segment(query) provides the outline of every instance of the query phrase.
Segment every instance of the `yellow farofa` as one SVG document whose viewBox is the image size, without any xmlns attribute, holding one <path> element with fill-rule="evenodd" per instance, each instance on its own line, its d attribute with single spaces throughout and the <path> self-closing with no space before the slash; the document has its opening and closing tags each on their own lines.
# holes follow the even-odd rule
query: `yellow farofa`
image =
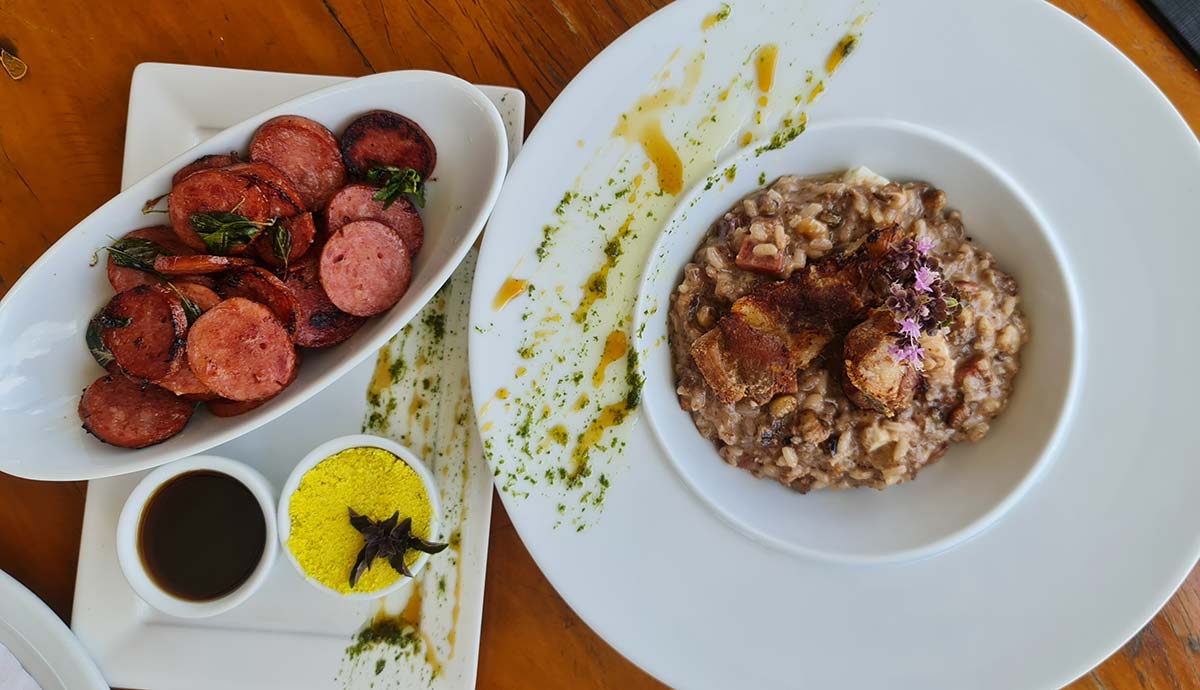
<svg viewBox="0 0 1200 690">
<path fill-rule="evenodd" d="M 348 513 L 349 508 L 374 520 L 385 520 L 398 511 L 401 519 L 411 518 L 413 534 L 430 541 L 431 503 L 420 477 L 404 460 L 381 448 L 359 447 L 345 450 L 331 456 L 308 471 L 291 497 L 289 512 L 291 524 L 288 547 L 306 573 L 326 586 L 341 593 L 377 591 L 394 583 L 403 576 L 384 560 L 376 560 L 352 590 L 349 585 L 350 572 L 363 545 L 363 536 L 350 524 Z M 411 568 L 421 554 L 410 550 L 404 561 Z"/>
</svg>

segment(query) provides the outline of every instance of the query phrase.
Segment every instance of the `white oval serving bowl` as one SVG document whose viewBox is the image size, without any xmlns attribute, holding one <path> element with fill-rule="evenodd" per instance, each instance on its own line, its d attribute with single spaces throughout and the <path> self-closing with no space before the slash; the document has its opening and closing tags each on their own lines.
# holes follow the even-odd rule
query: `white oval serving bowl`
<svg viewBox="0 0 1200 690">
<path fill-rule="evenodd" d="M 372 75 L 326 88 L 270 109 L 216 135 L 157 170 L 92 213 L 45 252 L 0 301 L 0 434 L 6 441 L 6 451 L 0 458 L 0 472 L 41 480 L 86 480 L 143 470 L 198 453 L 244 434 L 279 416 L 311 397 L 379 348 L 417 313 L 444 283 L 480 233 L 500 191 L 507 164 L 507 140 L 500 114 L 479 90 L 459 78 L 435 72 L 409 71 Z M 217 418 L 200 409 L 184 431 L 164 443 L 135 451 L 106 445 L 82 430 L 76 409 L 80 392 L 103 372 L 92 359 L 83 341 L 86 324 L 112 295 L 103 263 L 88 268 L 94 252 L 132 229 L 165 222 L 165 218 L 141 213 L 144 202 L 168 191 L 173 172 L 201 155 L 245 149 L 256 126 L 277 114 L 298 114 L 318 120 L 338 135 L 356 115 L 377 108 L 395 110 L 417 121 L 437 146 L 438 161 L 421 214 L 426 228 L 425 242 L 415 261 L 412 283 L 400 303 L 369 321 L 348 341 L 326 350 L 306 350 L 296 381 L 268 404 L 235 418 Z"/>
<path fill-rule="evenodd" d="M 241 462 L 219 456 L 199 455 L 157 469 L 144 477 L 127 498 L 118 521 L 116 541 L 118 562 L 130 586 L 149 605 L 172 616 L 187 618 L 211 617 L 230 610 L 247 600 L 266 580 L 275 562 L 278 547 L 276 535 L 276 515 L 273 488 L 261 473 Z M 179 476 L 196 471 L 211 471 L 229 476 L 247 488 L 259 503 L 265 526 L 265 537 L 263 554 L 251 575 L 233 591 L 216 599 L 204 601 L 192 601 L 179 598 L 161 589 L 147 573 L 141 559 L 138 544 L 142 516 L 148 502 L 161 487 Z"/>
<path fill-rule="evenodd" d="M 410 568 L 414 578 L 402 576 L 393 584 L 375 591 L 343 593 L 330 588 L 308 575 L 287 545 L 291 530 L 290 501 L 306 473 L 331 456 L 347 449 L 365 447 L 379 448 L 395 455 L 415 471 L 420 478 L 431 504 L 430 541 L 439 541 L 441 537 L 441 503 L 435 478 L 427 467 L 410 449 L 386 438 L 365 434 L 355 434 L 335 438 L 321 444 L 305 455 L 293 470 L 282 489 L 278 503 L 277 520 L 279 543 L 289 562 L 306 581 L 321 591 L 346 599 L 357 600 L 377 599 L 399 590 L 415 579 L 429 560 L 430 554 L 422 553 Z"/>
<path fill-rule="evenodd" d="M 633 329 L 646 374 L 643 402 L 655 434 L 681 477 L 715 512 L 754 539 L 789 552 L 843 562 L 872 563 L 919 558 L 949 548 L 986 527 L 1022 496 L 1051 457 L 1067 421 L 1077 386 L 1076 366 L 1081 359 L 1081 315 L 1063 255 L 1051 232 L 1028 197 L 986 158 L 954 140 L 922 127 L 896 121 L 858 120 L 816 125 L 790 146 L 758 155 L 751 149 L 716 169 L 713 184 L 703 181 L 682 198 L 656 245 L 644 273 Z M 786 174 L 811 175 L 861 166 L 895 181 L 925 180 L 946 191 L 949 208 L 961 210 L 968 234 L 1017 279 L 1031 337 L 1020 353 L 1021 365 L 1008 406 L 980 442 L 953 444 L 941 460 L 920 472 L 916 479 L 880 492 L 870 489 L 813 492 L 805 496 L 724 462 L 679 404 L 666 327 L 670 296 L 710 225 L 747 193 Z M 725 183 L 724 170 L 736 164 L 736 180 Z"/>
</svg>

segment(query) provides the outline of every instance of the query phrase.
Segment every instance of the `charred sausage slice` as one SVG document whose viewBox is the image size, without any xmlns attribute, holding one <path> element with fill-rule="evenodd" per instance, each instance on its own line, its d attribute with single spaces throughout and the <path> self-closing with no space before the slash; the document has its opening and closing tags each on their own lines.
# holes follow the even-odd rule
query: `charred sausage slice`
<svg viewBox="0 0 1200 690">
<path fill-rule="evenodd" d="M 182 358 L 182 363 L 177 371 L 164 378 L 154 381 L 155 384 L 178 395 L 193 400 L 207 400 L 217 397 L 215 393 L 200 381 L 191 370 L 186 357 L 186 345 Z M 205 286 L 191 283 L 173 283 L 168 288 L 173 287 L 172 293 L 175 298 L 186 297 L 200 314 L 209 310 L 222 300 L 212 289 Z M 184 307 L 185 314 L 189 314 L 188 307 Z"/>
<path fill-rule="evenodd" d="M 112 354 L 120 368 L 130 376 L 147 380 L 161 379 L 175 372 L 182 364 L 182 355 L 187 324 L 186 318 L 179 300 L 171 297 L 165 289 L 159 286 L 140 285 L 122 292 L 112 298 L 98 316 L 102 342 Z"/>
<path fill-rule="evenodd" d="M 308 250 L 316 239 L 317 230 L 311 213 L 306 213 L 279 221 L 288 233 L 287 239 L 290 246 L 287 262 L 289 264 L 299 260 Z M 277 247 L 282 248 L 283 245 L 276 245 L 273 227 L 268 229 L 256 237 L 252 245 L 255 253 L 261 261 L 271 266 L 281 266 L 283 263 L 277 255 Z"/>
<path fill-rule="evenodd" d="M 302 347 L 317 348 L 328 347 L 343 342 L 354 334 L 365 323 L 365 318 L 348 314 L 337 308 L 329 298 L 320 282 L 319 273 L 320 254 L 314 251 L 293 267 L 283 281 L 296 298 L 299 306 L 296 336 L 296 343 Z"/>
<path fill-rule="evenodd" d="M 110 251 L 106 261 L 107 277 L 115 293 L 140 285 L 156 285 L 163 282 L 161 277 L 150 271 L 125 265 L 128 261 L 119 261 Z M 179 256 L 193 254 L 193 250 L 181 241 L 170 226 L 154 226 L 138 229 L 127 233 L 121 240 L 139 239 L 151 242 L 167 254 Z M 120 245 L 119 241 L 114 245 Z"/>
<path fill-rule="evenodd" d="M 173 230 L 186 245 L 199 252 L 210 252 L 209 247 L 193 225 L 191 218 L 194 214 L 214 212 L 233 212 L 251 221 L 262 223 L 271 221 L 270 205 L 262 192 L 252 180 L 218 169 L 196 172 L 174 186 L 169 196 L 169 216 Z M 227 254 L 238 254 L 245 250 L 248 243 L 236 242 Z"/>
<path fill-rule="evenodd" d="M 268 199 L 271 216 L 285 218 L 307 211 L 307 206 L 300 192 L 296 188 L 289 177 L 273 165 L 265 162 L 250 162 L 226 166 L 224 170 L 254 182 Z"/>
<path fill-rule="evenodd" d="M 175 282 L 173 284 L 177 290 L 190 300 L 197 306 L 201 313 L 210 309 L 221 301 L 221 297 L 210 287 L 196 283 L 188 282 Z"/>
<path fill-rule="evenodd" d="M 84 429 L 106 443 L 125 448 L 141 448 L 162 442 L 180 432 L 193 414 L 194 404 L 156 386 L 136 381 L 121 375 L 106 375 L 93 382 L 84 392 L 80 400 L 78 410 Z"/>
<path fill-rule="evenodd" d="M 257 267 L 253 267 L 230 272 L 222 276 L 218 282 L 218 291 L 227 299 L 237 297 L 245 298 L 268 307 L 290 336 L 295 336 L 299 310 L 299 304 L 293 292 L 278 278 L 267 270 Z"/>
<path fill-rule="evenodd" d="M 342 157 L 349 175 L 363 179 L 370 169 L 377 166 L 390 166 L 415 169 L 425 180 L 431 175 L 436 165 L 436 148 L 427 133 L 415 122 L 397 113 L 385 110 L 374 110 L 364 114 L 352 122 L 343 133 L 341 143 Z"/>
<path fill-rule="evenodd" d="M 234 401 L 222 398 L 217 398 L 206 402 L 206 405 L 211 413 L 215 416 L 223 418 L 238 416 L 258 408 L 267 402 L 267 400 L 247 401 Z"/>
<path fill-rule="evenodd" d="M 177 171 L 172 179 L 172 186 L 176 185 L 192 174 L 204 170 L 224 167 L 241 162 L 240 154 L 234 151 L 224 154 L 213 154 L 202 156 Z"/>
<path fill-rule="evenodd" d="M 202 254 L 184 256 L 160 256 L 156 258 L 154 265 L 156 272 L 169 276 L 194 276 L 221 272 L 236 268 L 254 266 L 254 261 L 250 259 Z"/>
</svg>

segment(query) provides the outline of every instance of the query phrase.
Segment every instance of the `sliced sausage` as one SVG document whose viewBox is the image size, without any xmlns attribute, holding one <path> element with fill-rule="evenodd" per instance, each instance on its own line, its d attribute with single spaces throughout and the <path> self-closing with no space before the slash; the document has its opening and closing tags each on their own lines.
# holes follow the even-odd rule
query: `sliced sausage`
<svg viewBox="0 0 1200 690">
<path fill-rule="evenodd" d="M 224 154 L 212 154 L 199 157 L 176 172 L 172 179 L 172 186 L 176 185 L 192 174 L 204 170 L 224 167 L 241 162 L 240 154 L 234 151 Z"/>
<path fill-rule="evenodd" d="M 156 380 L 154 384 L 176 395 L 189 400 L 198 401 L 205 401 L 215 398 L 216 394 L 196 377 L 186 362 L 174 373 L 164 378 Z"/>
<path fill-rule="evenodd" d="M 196 172 L 173 187 L 169 197 L 169 217 L 174 231 L 186 245 L 200 252 L 209 251 L 204 241 L 191 224 L 190 219 L 193 214 L 209 212 L 231 212 L 235 210 L 237 214 L 256 222 L 267 222 L 272 219 L 269 203 L 254 181 L 219 169 Z M 245 250 L 246 244 L 240 244 L 231 249 L 230 254 L 238 254 Z"/>
<path fill-rule="evenodd" d="M 115 293 L 140 285 L 157 285 L 163 282 L 162 278 L 148 271 L 117 264 L 111 252 L 107 258 L 107 277 Z M 181 241 L 170 226 L 154 226 L 138 229 L 127 233 L 122 239 L 134 238 L 147 240 L 156 244 L 170 255 L 190 255 L 194 251 Z"/>
<path fill-rule="evenodd" d="M 248 412 L 258 408 L 267 402 L 267 400 L 247 401 L 234 401 L 222 398 L 217 398 L 206 402 L 206 405 L 211 413 L 215 416 L 224 418 L 237 416 Z"/>
<path fill-rule="evenodd" d="M 330 197 L 344 184 L 346 175 L 337 140 L 329 130 L 316 121 L 296 115 L 282 115 L 265 122 L 255 131 L 250 146 L 251 161 L 267 163 L 278 169 L 292 181 L 306 207 L 314 210 L 323 208 Z"/>
<path fill-rule="evenodd" d="M 384 209 L 384 203 L 373 198 L 378 189 L 369 185 L 356 183 L 345 187 L 332 197 L 326 209 L 326 232 L 330 234 L 334 233 L 347 223 L 359 220 L 374 220 L 385 224 L 397 232 L 409 251 L 410 256 L 415 256 L 423 244 L 424 226 L 416 207 L 405 197 L 396 198 L 391 205 Z"/>
<path fill-rule="evenodd" d="M 223 301 L 196 320 L 188 334 L 187 355 L 190 367 L 200 381 L 220 396 L 235 401 L 262 400 L 275 395 L 290 383 L 294 375 L 298 360 L 291 338 L 271 311 L 263 305 L 238 296 Z"/>
<path fill-rule="evenodd" d="M 142 285 L 117 294 L 100 313 L 101 339 L 123 371 L 132 377 L 150 380 L 165 378 L 176 371 L 182 364 L 182 354 L 187 323 L 181 304 L 162 287 Z"/>
<path fill-rule="evenodd" d="M 141 448 L 162 442 L 178 433 L 185 427 L 193 412 L 194 403 L 184 400 L 161 388 L 119 375 L 106 375 L 93 382 L 84 392 L 80 400 L 78 410 L 84 429 L 106 443 L 126 448 Z"/>
<path fill-rule="evenodd" d="M 201 254 L 185 256 L 160 256 L 156 258 L 154 265 L 156 271 L 162 274 L 170 276 L 188 276 L 201 275 L 221 272 L 236 268 L 251 266 L 255 263 L 252 259 Z"/>
<path fill-rule="evenodd" d="M 295 336 L 300 308 L 297 299 L 291 290 L 278 278 L 266 270 L 256 266 L 227 273 L 219 279 L 217 288 L 220 294 L 227 299 L 237 297 L 245 298 L 266 306 L 274 315 L 290 336 Z"/>
<path fill-rule="evenodd" d="M 289 177 L 273 165 L 265 162 L 250 162 L 227 166 L 224 170 L 254 182 L 268 199 L 271 216 L 285 218 L 307 211 L 307 207 L 300 192 L 296 188 Z"/>
<path fill-rule="evenodd" d="M 288 257 L 289 264 L 299 260 L 308 250 L 316 239 L 316 227 L 311 213 L 305 213 L 280 221 L 290 233 L 291 247 Z M 252 244 L 255 254 L 265 263 L 272 266 L 280 266 L 281 262 L 275 253 L 272 232 L 269 228 L 254 239 Z"/>
<path fill-rule="evenodd" d="M 221 297 L 210 287 L 197 283 L 180 281 L 173 283 L 176 289 L 193 302 L 198 307 L 201 312 L 207 311 L 221 301 Z"/>
<path fill-rule="evenodd" d="M 296 298 L 300 309 L 297 322 L 296 341 L 301 347 L 318 348 L 327 347 L 343 342 L 354 334 L 365 322 L 365 318 L 348 314 L 337 308 L 329 298 L 320 282 L 319 273 L 320 253 L 314 251 L 292 267 L 283 281 Z"/>
<path fill-rule="evenodd" d="M 319 269 L 321 283 L 333 304 L 343 311 L 356 316 L 371 316 L 385 311 L 398 302 L 406 291 L 410 282 L 412 270 L 411 258 L 403 242 L 391 228 L 377 221 L 365 220 L 346 224 L 328 240 L 322 251 Z"/>
<path fill-rule="evenodd" d="M 162 379 L 154 381 L 155 384 L 178 395 L 193 400 L 207 400 L 215 398 L 216 394 L 199 380 L 191 370 L 186 358 L 186 345 L 182 358 L 182 363 L 177 371 Z M 177 298 L 181 295 L 191 301 L 201 313 L 209 310 L 221 301 L 220 296 L 210 288 L 192 283 L 171 283 L 178 294 L 171 293 Z"/>
<path fill-rule="evenodd" d="M 342 158 L 350 175 L 363 179 L 370 169 L 377 166 L 390 166 L 415 169 L 425 180 L 430 176 L 436 166 L 436 149 L 431 139 L 419 125 L 402 115 L 386 110 L 374 110 L 364 114 L 352 122 L 343 133 L 341 141 Z"/>
<path fill-rule="evenodd" d="M 270 398 L 252 401 L 236 401 L 218 397 L 205 402 L 208 408 L 215 417 L 231 417 L 243 414 L 258 408 L 276 396 Z M 284 388 L 292 384 L 300 367 L 295 367 L 292 378 L 285 384 Z"/>
</svg>

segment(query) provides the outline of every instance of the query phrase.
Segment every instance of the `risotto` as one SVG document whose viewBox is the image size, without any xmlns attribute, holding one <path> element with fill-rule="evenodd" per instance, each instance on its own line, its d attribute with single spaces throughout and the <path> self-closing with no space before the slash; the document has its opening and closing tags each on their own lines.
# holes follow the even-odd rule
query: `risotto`
<svg viewBox="0 0 1200 690">
<path fill-rule="evenodd" d="M 924 182 L 890 182 L 860 168 L 840 174 L 810 178 L 786 176 L 746 197 L 711 226 L 672 294 L 667 324 L 680 404 L 726 462 L 804 493 L 814 488 L 882 487 L 913 479 L 922 468 L 938 460 L 951 443 L 983 439 L 991 421 L 1006 408 L 1019 366 L 1019 351 L 1029 336 L 1015 280 L 999 268 L 991 254 L 974 243 L 942 191 Z"/>
</svg>

